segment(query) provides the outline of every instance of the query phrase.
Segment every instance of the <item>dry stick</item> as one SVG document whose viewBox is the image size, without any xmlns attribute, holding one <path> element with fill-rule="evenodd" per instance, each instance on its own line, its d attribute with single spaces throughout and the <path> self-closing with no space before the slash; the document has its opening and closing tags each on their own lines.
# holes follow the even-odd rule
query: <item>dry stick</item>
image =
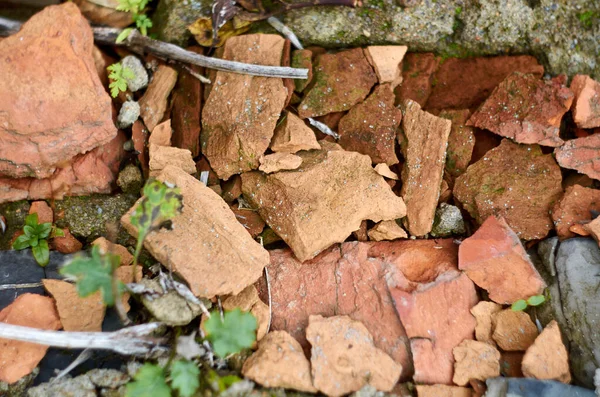
<svg viewBox="0 0 600 397">
<path fill-rule="evenodd" d="M 159 323 L 149 323 L 122 329 L 115 332 L 72 332 L 43 330 L 0 322 L 0 338 L 23 341 L 48 346 L 75 349 L 88 349 L 110 350 L 125 355 L 144 355 L 167 351 L 167 348 L 161 345 L 162 339 L 144 336 L 158 329 L 163 324 Z"/>
<path fill-rule="evenodd" d="M 74 369 L 81 364 L 89 359 L 92 355 L 92 350 L 88 348 L 84 349 L 71 364 L 60 372 L 51 382 L 54 382 L 67 375 Z"/>
</svg>

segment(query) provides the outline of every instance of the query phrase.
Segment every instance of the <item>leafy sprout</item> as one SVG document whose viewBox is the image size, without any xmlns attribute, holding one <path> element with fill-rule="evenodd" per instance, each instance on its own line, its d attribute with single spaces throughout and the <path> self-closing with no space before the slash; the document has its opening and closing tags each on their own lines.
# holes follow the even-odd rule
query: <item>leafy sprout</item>
<svg viewBox="0 0 600 397">
<path fill-rule="evenodd" d="M 128 85 L 127 81 L 135 78 L 134 72 L 130 68 L 121 66 L 121 63 L 116 63 L 107 67 L 107 71 L 110 72 L 108 77 L 111 81 L 109 85 L 111 92 L 111 96 L 114 98 L 118 96 L 120 91 L 126 91 Z"/>
<path fill-rule="evenodd" d="M 538 306 L 545 302 L 546 299 L 544 295 L 535 295 L 530 297 L 526 300 L 522 299 L 515 302 L 511 305 L 511 310 L 516 311 L 521 311 L 525 310 L 528 306 Z"/>
<path fill-rule="evenodd" d="M 192 397 L 200 385 L 199 380 L 200 372 L 196 364 L 187 360 L 178 360 L 172 364 L 170 371 L 171 381 L 171 387 L 176 390 L 177 390 L 180 397 Z"/>
<path fill-rule="evenodd" d="M 251 313 L 243 312 L 238 308 L 233 309 L 235 310 L 225 312 L 222 320 L 219 313 L 215 313 L 208 319 L 204 325 L 207 334 L 207 338 L 212 344 L 216 355 L 223 358 L 231 354 L 237 353 L 246 348 L 251 348 L 256 339 L 257 320 Z"/>
<path fill-rule="evenodd" d="M 119 0 L 119 5 L 115 8 L 120 11 L 128 12 L 132 14 L 132 18 L 136 25 L 142 35 L 146 36 L 149 28 L 153 26 L 151 20 L 143 13 L 149 1 L 147 0 Z M 125 28 L 119 35 L 116 40 L 117 44 L 125 40 L 130 35 L 134 28 Z"/>
<path fill-rule="evenodd" d="M 195 363 L 187 360 L 178 360 L 173 363 L 170 368 L 170 386 L 165 375 L 165 370 L 157 365 L 149 363 L 144 364 L 138 371 L 134 377 L 134 380 L 126 385 L 126 390 L 125 397 L 169 397 L 173 395 L 171 389 L 176 390 L 179 397 L 191 397 L 198 389 L 200 385 L 199 379 L 200 371 Z"/>
<path fill-rule="evenodd" d="M 22 250 L 31 247 L 34 258 L 40 266 L 45 267 L 49 261 L 49 248 L 48 239 L 51 238 L 64 236 L 64 232 L 61 229 L 54 227 L 50 222 L 39 224 L 38 213 L 32 213 L 27 216 L 25 220 L 25 224 L 23 228 L 23 235 L 17 237 L 12 246 L 16 250 Z"/>
</svg>

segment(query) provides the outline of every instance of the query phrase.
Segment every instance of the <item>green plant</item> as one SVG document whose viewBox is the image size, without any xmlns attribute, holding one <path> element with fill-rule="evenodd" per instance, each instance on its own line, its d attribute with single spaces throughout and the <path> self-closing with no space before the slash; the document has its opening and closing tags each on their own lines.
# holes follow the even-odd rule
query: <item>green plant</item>
<svg viewBox="0 0 600 397">
<path fill-rule="evenodd" d="M 171 377 L 171 387 L 178 391 L 180 397 L 191 397 L 199 387 L 200 384 L 199 379 L 200 372 L 197 365 L 191 361 L 183 360 L 178 360 L 172 364 L 170 373 Z"/>
<path fill-rule="evenodd" d="M 185 360 L 177 360 L 170 367 L 170 386 L 165 375 L 165 370 L 157 365 L 146 363 L 140 368 L 134 377 L 134 380 L 126 385 L 125 397 L 169 397 L 174 395 L 170 389 L 177 390 L 179 397 L 191 397 L 198 389 L 200 384 L 199 379 L 200 372 L 197 365 L 193 362 Z"/>
<path fill-rule="evenodd" d="M 144 13 L 144 11 L 149 1 L 150 0 L 120 0 L 116 10 L 132 13 L 132 19 L 142 35 L 146 36 L 148 28 L 152 27 L 152 22 Z M 125 28 L 119 35 L 116 40 L 116 44 L 125 40 L 133 30 L 133 28 Z"/>
<path fill-rule="evenodd" d="M 600 13 L 590 10 L 589 10 L 582 13 L 578 14 L 578 18 L 582 24 L 585 28 L 591 28 L 593 23 L 593 19 L 600 17 Z"/>
<path fill-rule="evenodd" d="M 13 249 L 18 250 L 22 250 L 31 247 L 33 255 L 36 261 L 40 266 L 45 267 L 49 261 L 49 250 L 48 239 L 51 238 L 64 236 L 63 230 L 54 226 L 50 222 L 39 224 L 37 213 L 31 213 L 25 219 L 25 224 L 23 228 L 23 234 L 16 239 L 12 245 Z"/>
<path fill-rule="evenodd" d="M 107 67 L 107 71 L 110 72 L 108 77 L 111 81 L 109 87 L 111 91 L 111 95 L 113 98 L 117 97 L 120 91 L 126 91 L 127 87 L 127 81 L 136 77 L 133 72 L 130 68 L 124 67 L 120 63 L 116 63 Z"/>
<path fill-rule="evenodd" d="M 257 322 L 255 317 L 251 313 L 243 312 L 238 308 L 233 309 L 235 310 L 225 312 L 222 319 L 218 312 L 214 312 L 204 325 L 208 339 L 212 344 L 214 351 L 216 355 L 223 358 L 231 354 L 237 353 L 246 348 L 250 348 L 255 341 L 256 337 Z"/>
<path fill-rule="evenodd" d="M 516 311 L 521 311 L 525 310 L 528 306 L 536 306 L 540 305 L 545 302 L 546 299 L 544 295 L 536 295 L 530 297 L 526 300 L 522 299 L 515 302 L 511 305 L 511 310 Z"/>
</svg>

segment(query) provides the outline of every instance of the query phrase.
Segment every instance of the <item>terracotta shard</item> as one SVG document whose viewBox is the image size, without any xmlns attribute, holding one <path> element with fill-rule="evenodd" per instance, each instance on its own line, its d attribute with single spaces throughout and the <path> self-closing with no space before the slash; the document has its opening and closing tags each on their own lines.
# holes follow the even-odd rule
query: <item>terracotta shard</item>
<svg viewBox="0 0 600 397">
<path fill-rule="evenodd" d="M 441 385 L 416 385 L 416 388 L 418 397 L 472 397 L 472 390 L 468 388 L 464 387 Z"/>
<path fill-rule="evenodd" d="M 5 54 L 0 60 L 0 165 L 0 175 L 16 178 L 30 177 L 47 179 L 77 155 L 85 153 L 112 140 L 117 135 L 117 128 L 113 125 L 111 99 L 102 84 L 96 71 L 93 58 L 93 36 L 91 28 L 74 3 L 66 3 L 59 6 L 49 6 L 25 22 L 20 31 L 0 41 L 0 53 Z"/>
<path fill-rule="evenodd" d="M 546 327 L 531 346 L 527 350 L 523 358 L 522 365 L 523 374 L 527 377 L 556 380 L 567 384 L 571 382 L 571 377 L 569 367 L 569 359 L 567 351 L 562 340 L 561 333 L 557 323 L 554 319 Z"/>
<path fill-rule="evenodd" d="M 201 151 L 207 158 L 213 169 L 221 179 L 228 180 L 232 175 L 258 168 L 259 158 L 268 148 L 278 119 L 284 106 L 287 95 L 282 79 L 276 78 L 257 77 L 246 75 L 219 71 L 213 82 L 213 87 L 203 108 L 202 117 Z M 277 35 L 254 34 L 229 38 L 224 47 L 223 59 L 270 66 L 280 66 L 285 39 Z"/>
<path fill-rule="evenodd" d="M 296 170 L 282 172 L 266 175 L 256 172 L 242 174 L 242 188 L 245 198 L 259 213 L 264 220 L 292 249 L 300 261 L 309 260 L 334 243 L 344 241 L 351 233 L 359 228 L 362 220 L 369 219 L 375 222 L 400 218 L 405 215 L 405 206 L 401 198 L 396 196 L 380 175 L 372 169 L 370 157 L 354 152 L 348 152 L 337 149 L 336 145 L 329 145 L 322 150 L 297 153 L 303 160 L 302 165 Z"/>
<path fill-rule="evenodd" d="M 537 328 L 527 313 L 520 311 L 514 311 L 511 309 L 505 309 L 493 315 L 493 323 L 494 327 L 493 338 L 500 348 L 505 351 L 525 351 L 534 341 L 538 335 Z"/>
<path fill-rule="evenodd" d="M 139 100 L 140 110 L 140 115 L 149 131 L 152 132 L 164 117 L 167 106 L 167 101 L 177 81 L 177 70 L 165 65 L 160 65 L 154 74 L 153 78 L 145 92 L 143 97 Z"/>
<path fill-rule="evenodd" d="M 588 221 L 593 218 L 592 212 L 596 211 L 600 211 L 600 190 L 583 187 L 577 184 L 567 188 L 563 196 L 554 206 L 552 210 L 552 217 L 557 234 L 561 240 L 577 236 L 569 229 L 574 225 L 580 222 Z"/>
<path fill-rule="evenodd" d="M 573 169 L 594 179 L 600 180 L 600 134 L 593 134 L 583 138 L 579 138 L 567 141 L 562 147 L 556 148 L 554 154 L 559 165 L 564 168 Z"/>
<path fill-rule="evenodd" d="M 391 170 L 389 166 L 388 165 L 384 163 L 379 163 L 381 164 L 377 164 L 374 168 L 377 173 L 382 176 L 389 179 L 394 180 L 398 180 L 399 178 L 397 174 Z"/>
<path fill-rule="evenodd" d="M 340 135 L 339 143 L 344 149 L 369 155 L 373 163 L 385 163 L 390 166 L 399 162 L 395 152 L 395 145 L 396 131 L 402 119 L 402 112 L 394 106 L 394 95 L 389 84 L 378 85 L 370 96 L 363 102 L 353 107 L 340 121 L 338 131 Z"/>
<path fill-rule="evenodd" d="M 245 232 L 243 226 L 238 223 L 228 206 L 219 196 L 199 181 L 179 168 L 167 166 L 158 177 L 159 180 L 169 182 L 180 188 L 184 204 L 182 213 L 172 219 L 172 230 L 162 229 L 149 233 L 144 242 L 144 247 L 159 261 L 180 274 L 189 284 L 192 291 L 196 296 L 210 298 L 216 295 L 237 294 L 260 277 L 263 269 L 269 262 L 268 253 Z M 137 237 L 137 232 L 128 219 L 135 206 L 120 220 L 130 234 Z"/>
<path fill-rule="evenodd" d="M 489 130 L 503 137 L 510 138 L 519 143 L 557 147 L 565 143 L 559 136 L 560 125 L 563 116 L 569 109 L 573 100 L 573 93 L 564 84 L 564 75 L 548 81 L 542 80 L 535 76 L 530 74 L 513 73 L 506 78 L 492 93 L 470 118 L 467 125 Z"/>
<path fill-rule="evenodd" d="M 481 301 L 470 310 L 472 315 L 475 317 L 477 324 L 475 330 L 475 337 L 478 341 L 490 344 L 495 346 L 495 342 L 492 337 L 493 330 L 492 316 L 502 310 L 502 306 L 493 302 L 485 301 Z"/>
<path fill-rule="evenodd" d="M 418 103 L 421 107 L 425 106 L 432 90 L 433 74 L 437 69 L 441 60 L 432 53 L 408 53 L 404 58 L 402 65 L 402 84 L 395 88 L 396 104 L 400 104 L 409 99 Z"/>
<path fill-rule="evenodd" d="M 459 268 L 465 272 L 478 286 L 487 290 L 491 300 L 500 304 L 511 304 L 520 299 L 526 299 L 531 296 L 541 294 L 546 285 L 529 258 L 518 236 L 512 231 L 503 218 L 497 218 L 491 215 L 472 236 L 463 241 L 459 248 Z"/>
<path fill-rule="evenodd" d="M 500 352 L 493 346 L 482 342 L 471 340 L 465 340 L 452 350 L 456 361 L 453 382 L 458 385 L 463 386 L 467 385 L 471 379 L 485 381 L 486 379 L 500 376 Z"/>
<path fill-rule="evenodd" d="M 70 233 L 69 228 L 62 228 L 64 236 L 58 237 L 54 237 L 50 242 L 50 248 L 55 250 L 64 254 L 69 254 L 77 252 L 81 250 L 84 245 Z"/>
<path fill-rule="evenodd" d="M 29 214 L 37 213 L 38 217 L 38 224 L 49 223 L 54 223 L 54 216 L 52 208 L 44 201 L 36 201 L 32 202 L 29 210 Z"/>
<path fill-rule="evenodd" d="M 403 238 L 409 238 L 405 231 L 401 228 L 395 220 L 381 221 L 368 231 L 368 235 L 370 239 L 374 241 L 393 240 Z"/>
<path fill-rule="evenodd" d="M 304 80 L 302 79 L 294 79 L 295 91 L 299 92 L 303 92 L 305 88 L 309 85 L 312 80 L 313 75 L 312 64 L 312 58 L 313 54 L 311 50 L 305 49 L 292 51 L 291 58 L 291 66 L 297 68 L 304 68 L 308 69 L 308 78 Z"/>
<path fill-rule="evenodd" d="M 282 121 L 276 127 L 270 147 L 272 151 L 277 152 L 295 153 L 301 150 L 312 150 L 321 148 L 317 141 L 314 133 L 311 128 L 306 125 L 304 121 L 294 114 L 289 111 Z"/>
<path fill-rule="evenodd" d="M 466 123 L 471 113 L 467 108 L 460 110 L 445 110 L 439 113 L 439 117 L 450 120 L 452 124 L 448 140 L 448 145 L 446 151 L 445 180 L 450 181 L 453 187 L 455 178 L 459 176 L 465 172 L 471 160 L 475 144 L 474 128 L 466 125 Z"/>
<path fill-rule="evenodd" d="M 573 119 L 579 128 L 593 128 L 600 127 L 600 83 L 585 75 L 577 75 L 573 77 L 570 88 L 574 92 L 575 96 L 572 109 Z"/>
<path fill-rule="evenodd" d="M 113 254 L 118 255 L 120 259 L 120 265 L 123 266 L 131 265 L 133 262 L 133 256 L 127 249 L 127 248 L 121 245 L 112 243 L 104 237 L 100 237 L 92 242 L 92 245 L 98 245 L 100 249 L 101 253 L 105 253 L 109 252 Z"/>
<path fill-rule="evenodd" d="M 451 122 L 433 115 L 422 110 L 416 102 L 409 100 L 403 104 L 403 117 L 401 129 L 398 134 L 398 138 L 405 160 L 401 177 L 403 183 L 401 193 L 407 207 L 407 215 L 404 223 L 411 236 L 423 236 L 430 232 L 432 227 L 436 208 L 439 198 L 446 153 L 446 148 L 451 127 Z"/>
<path fill-rule="evenodd" d="M 372 336 L 362 323 L 351 319 L 347 316 L 338 316 L 327 318 L 317 315 L 311 315 L 306 332 L 307 339 L 311 344 L 311 361 L 313 384 L 320 391 L 329 396 L 338 397 L 359 390 L 364 386 L 368 384 L 381 391 L 391 391 L 399 379 L 402 367 L 392 360 L 390 356 L 374 346 Z"/>
<path fill-rule="evenodd" d="M 176 147 L 162 146 L 151 144 L 149 148 L 149 154 L 150 158 L 149 163 L 150 176 L 157 175 L 161 171 L 168 166 L 172 166 L 180 168 L 190 175 L 196 172 L 196 164 L 193 159 L 190 151 L 186 149 L 181 149 Z"/>
<path fill-rule="evenodd" d="M 262 156 L 259 160 L 260 163 L 259 170 L 268 174 L 283 170 L 293 170 L 298 168 L 302 163 L 302 158 L 294 154 L 282 152 L 283 153 L 275 153 L 264 156 Z"/>
<path fill-rule="evenodd" d="M 364 49 L 365 56 L 375 71 L 380 84 L 391 83 L 398 79 L 401 75 L 400 65 L 408 49 L 408 46 L 369 46 Z"/>
<path fill-rule="evenodd" d="M 377 77 L 365 56 L 362 49 L 357 48 L 338 52 L 334 54 L 323 54 L 318 56 L 313 69 L 313 84 L 298 107 L 298 113 L 301 118 L 321 116 L 330 113 L 344 111 L 349 109 L 366 98 L 373 86 L 377 81 Z"/>
<path fill-rule="evenodd" d="M 465 173 L 457 178 L 453 191 L 454 197 L 480 225 L 491 215 L 502 216 L 520 238 L 527 240 L 544 238 L 553 227 L 550 215 L 551 208 L 562 194 L 561 171 L 551 155 L 543 155 L 539 146 L 518 145 L 506 139 L 498 147 L 489 151 L 478 161 L 469 167 Z"/>
</svg>

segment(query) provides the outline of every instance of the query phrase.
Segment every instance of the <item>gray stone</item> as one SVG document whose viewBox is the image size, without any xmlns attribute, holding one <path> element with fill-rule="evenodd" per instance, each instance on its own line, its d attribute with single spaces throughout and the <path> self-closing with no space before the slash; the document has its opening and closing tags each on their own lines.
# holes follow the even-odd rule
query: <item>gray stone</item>
<svg viewBox="0 0 600 397">
<path fill-rule="evenodd" d="M 126 101 L 122 105 L 117 118 L 117 128 L 124 129 L 129 127 L 140 117 L 140 105 L 135 101 Z"/>
<path fill-rule="evenodd" d="M 191 37 L 188 27 L 201 16 L 210 16 L 212 0 L 160 0 L 153 16 L 153 27 L 151 31 L 157 34 L 158 39 L 185 47 L 186 44 Z"/>
<path fill-rule="evenodd" d="M 141 189 L 144 183 L 143 177 L 141 172 L 137 165 L 129 164 L 120 171 L 117 180 L 117 184 L 123 192 L 133 194 L 140 194 Z"/>
<path fill-rule="evenodd" d="M 141 295 L 142 303 L 157 320 L 171 326 L 181 326 L 189 324 L 191 321 L 202 313 L 200 306 L 188 301 L 174 290 L 171 290 L 164 293 L 157 279 L 142 279 L 141 282 L 146 288 L 163 295 L 152 298 L 145 295 Z M 205 301 L 205 306 L 210 307 L 210 301 Z"/>
<path fill-rule="evenodd" d="M 497 378 L 490 378 L 486 380 L 487 390 L 485 397 L 580 397 L 595 397 L 595 393 L 591 390 L 562 383 L 557 381 L 522 378 L 505 378 L 499 377 Z"/>
<path fill-rule="evenodd" d="M 97 368 L 91 370 L 86 374 L 92 382 L 95 385 L 99 387 L 115 389 L 129 382 L 130 377 L 122 372 L 115 369 L 101 369 Z"/>
<path fill-rule="evenodd" d="M 0 396 L 7 397 L 20 397 L 25 395 L 25 390 L 28 388 L 39 373 L 39 368 L 35 367 L 31 373 L 23 377 L 16 382 L 11 384 L 4 382 L 0 381 Z"/>
<path fill-rule="evenodd" d="M 593 378 L 596 368 L 600 367 L 600 291 L 598 287 L 600 280 L 600 249 L 597 243 L 590 238 L 574 238 L 563 241 L 559 246 L 556 258 L 556 268 L 557 274 L 556 283 L 560 293 L 551 290 L 551 304 L 564 337 L 569 341 L 569 354 L 571 369 L 575 379 L 578 383 L 590 388 L 594 386 Z"/>
<path fill-rule="evenodd" d="M 134 75 L 134 79 L 129 79 L 127 80 L 129 91 L 135 92 L 146 87 L 148 84 L 148 74 L 145 68 L 140 60 L 136 57 L 132 55 L 124 57 L 121 61 L 122 66 L 131 69 Z"/>
<path fill-rule="evenodd" d="M 556 276 L 555 261 L 556 253 L 559 243 L 559 238 L 555 236 L 542 240 L 537 246 L 537 252 L 542 263 L 546 268 L 549 273 L 552 277 Z"/>
<path fill-rule="evenodd" d="M 379 391 L 371 385 L 368 384 L 364 386 L 364 387 L 357 391 L 351 394 L 350 397 L 384 397 L 386 393 Z"/>
<path fill-rule="evenodd" d="M 46 397 L 50 396 L 55 397 L 96 397 L 97 395 L 95 386 L 87 375 L 82 375 L 74 378 L 63 378 L 47 383 L 43 383 L 36 387 L 30 388 L 27 392 L 27 397 Z"/>
<path fill-rule="evenodd" d="M 437 237 L 447 237 L 453 235 L 459 235 L 464 234 L 466 230 L 461 211 L 458 207 L 444 203 L 441 203 L 436 210 L 434 221 L 431 233 L 432 236 Z"/>
</svg>

